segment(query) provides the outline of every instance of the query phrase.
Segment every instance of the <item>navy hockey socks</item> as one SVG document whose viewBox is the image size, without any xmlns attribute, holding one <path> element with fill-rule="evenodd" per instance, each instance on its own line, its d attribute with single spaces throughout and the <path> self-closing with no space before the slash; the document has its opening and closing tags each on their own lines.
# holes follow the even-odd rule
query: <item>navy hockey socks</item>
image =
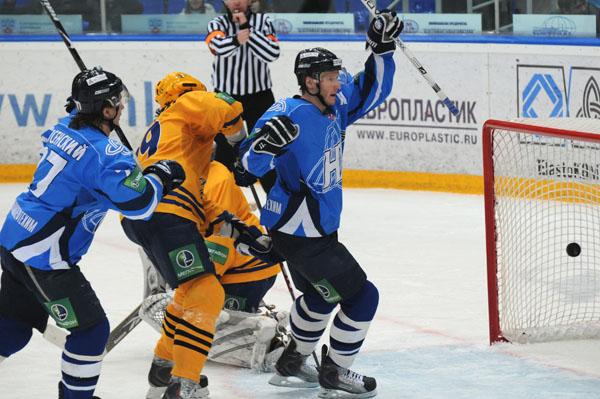
<svg viewBox="0 0 600 399">
<path fill-rule="evenodd" d="M 292 308 L 290 316 L 290 322 L 293 338 L 297 345 L 296 350 L 303 355 L 308 355 L 313 351 L 327 326 L 331 313 L 336 305 L 325 302 L 322 298 L 318 297 L 314 298 L 306 295 L 302 295 L 297 298 Z"/>
<path fill-rule="evenodd" d="M 100 374 L 102 361 L 107 340 L 110 332 L 108 320 L 105 318 L 103 321 L 87 329 L 80 331 L 74 331 L 68 336 L 62 356 L 62 373 L 61 388 L 64 399 L 91 399 Z"/>
<path fill-rule="evenodd" d="M 2 338 L 0 341 L 0 356 L 6 358 L 22 349 L 29 341 L 32 335 L 32 328 L 28 325 L 22 322 L 10 319 L 0 316 L 0 334 Z"/>
<path fill-rule="evenodd" d="M 341 301 L 341 309 L 337 312 L 330 330 L 330 347 L 329 356 L 337 365 L 345 368 L 349 368 L 358 353 L 367 334 L 368 329 L 377 309 L 379 298 L 378 290 L 368 279 L 361 290 L 353 297 L 347 300 Z"/>
</svg>

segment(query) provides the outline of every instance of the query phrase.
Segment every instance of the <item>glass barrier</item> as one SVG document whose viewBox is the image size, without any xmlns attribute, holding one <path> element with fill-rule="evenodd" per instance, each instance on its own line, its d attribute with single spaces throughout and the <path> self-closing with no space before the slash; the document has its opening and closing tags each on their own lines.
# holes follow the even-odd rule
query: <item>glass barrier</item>
<svg viewBox="0 0 600 399">
<path fill-rule="evenodd" d="M 362 33 L 367 29 L 371 17 L 360 0 L 120 0 L 50 0 L 51 4 L 65 27 L 70 34 L 116 33 L 121 34 L 204 34 L 211 19 L 226 12 L 226 3 L 249 2 L 252 10 L 269 14 L 278 34 L 333 34 L 340 35 Z M 376 0 L 378 9 L 389 8 L 401 13 L 405 24 L 404 34 L 410 35 L 461 34 L 485 34 L 563 37 L 596 37 L 599 31 L 600 0 Z M 38 0 L 0 0 L 0 35 L 51 34 L 55 32 L 52 23 L 45 14 Z"/>
</svg>

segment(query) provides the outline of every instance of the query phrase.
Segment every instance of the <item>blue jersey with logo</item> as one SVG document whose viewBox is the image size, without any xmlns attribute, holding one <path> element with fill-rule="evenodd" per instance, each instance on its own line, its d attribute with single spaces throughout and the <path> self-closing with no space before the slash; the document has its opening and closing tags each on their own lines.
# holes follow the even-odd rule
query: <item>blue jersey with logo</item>
<svg viewBox="0 0 600 399">
<path fill-rule="evenodd" d="M 68 127 L 72 116 L 63 119 L 56 125 L 42 134 L 43 147 L 42 156 L 28 190 L 19 195 L 8 215 L 0 232 L 0 245 L 6 248 L 19 260 L 33 267 L 45 270 L 66 269 L 76 264 L 87 251 L 97 228 L 103 219 L 108 209 L 118 210 L 126 217 L 134 219 L 148 219 L 162 196 L 162 184 L 153 176 L 144 176 L 139 169 L 131 152 L 120 143 L 108 137 L 101 130 L 86 126 L 77 130 Z"/>
<path fill-rule="evenodd" d="M 315 237 L 331 234 L 339 228 L 342 205 L 342 172 L 345 129 L 350 125 L 383 102 L 391 91 L 395 66 L 392 53 L 381 56 L 372 55 L 367 59 L 364 70 L 353 78 L 344 71 L 339 75 L 342 85 L 335 106 L 324 114 L 313 104 L 299 97 L 282 99 L 273 105 L 258 121 L 255 129 L 262 127 L 266 121 L 277 115 L 287 115 L 299 128 L 299 137 L 285 148 L 285 152 L 277 157 L 267 154 L 254 152 L 250 147 L 255 136 L 251 135 L 242 144 L 241 149 L 243 166 L 251 173 L 259 177 L 275 167 L 277 174 L 277 181 L 269 193 L 261 214 L 261 224 L 271 229 L 298 236 Z"/>
</svg>

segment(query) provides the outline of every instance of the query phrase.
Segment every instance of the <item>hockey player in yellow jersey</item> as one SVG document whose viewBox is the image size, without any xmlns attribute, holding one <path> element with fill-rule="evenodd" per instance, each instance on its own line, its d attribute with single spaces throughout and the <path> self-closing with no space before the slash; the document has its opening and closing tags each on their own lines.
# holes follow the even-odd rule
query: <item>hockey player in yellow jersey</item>
<svg viewBox="0 0 600 399">
<path fill-rule="evenodd" d="M 146 221 L 122 220 L 122 225 L 127 236 L 141 247 L 170 287 L 176 288 L 174 304 L 173 324 L 169 326 L 172 333 L 162 337 L 155 349 L 155 355 L 160 360 L 173 361 L 172 378 L 163 398 L 207 398 L 206 382 L 199 377 L 212 344 L 216 320 L 223 306 L 225 296 L 223 288 L 216 276 L 216 271 L 203 237 L 216 234 L 234 239 L 235 249 L 268 261 L 272 260 L 270 239 L 254 226 L 249 226 L 214 202 L 204 197 L 204 187 L 207 178 L 214 137 L 222 132 L 233 146 L 245 137 L 241 104 L 226 94 L 209 92 L 199 80 L 185 73 L 174 72 L 167 75 L 157 83 L 155 99 L 159 106 L 156 118 L 146 133 L 136 154 L 142 168 L 161 159 L 173 159 L 180 163 L 186 173 L 186 183 L 162 199 L 151 219 Z"/>
<path fill-rule="evenodd" d="M 280 269 L 279 264 L 236 252 L 233 239 L 212 235 L 205 240 L 217 274 L 225 292 L 225 304 L 218 321 L 213 345 L 208 356 L 209 360 L 230 365 L 251 368 L 257 371 L 273 371 L 275 363 L 283 350 L 284 333 L 287 320 L 287 312 L 276 311 L 271 307 L 258 307 L 267 291 L 271 288 Z M 252 212 L 244 194 L 236 184 L 232 173 L 220 162 L 212 160 L 205 188 L 205 198 L 218 203 L 229 211 L 235 214 L 248 225 L 262 229 L 257 218 Z M 158 346 L 168 347 L 170 342 L 168 337 L 173 335 L 172 325 L 176 325 L 177 304 L 173 302 L 173 293 L 169 291 L 150 295 L 143 302 L 139 316 L 163 336 Z M 159 398 L 169 377 L 168 372 L 169 364 L 164 361 L 152 368 L 148 378 L 151 387 L 147 399 Z M 150 288 L 164 290 L 164 282 L 154 276 L 154 266 L 142 255 L 143 266 L 148 269 Z"/>
</svg>

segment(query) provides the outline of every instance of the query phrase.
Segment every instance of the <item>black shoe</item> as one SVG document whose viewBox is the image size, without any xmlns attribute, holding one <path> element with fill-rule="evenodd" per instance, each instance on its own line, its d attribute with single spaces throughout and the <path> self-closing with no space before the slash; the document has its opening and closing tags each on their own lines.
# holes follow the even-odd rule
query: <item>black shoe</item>
<svg viewBox="0 0 600 399">
<path fill-rule="evenodd" d="M 303 355 L 296 351 L 296 342 L 292 339 L 287 346 L 278 360 L 275 365 L 276 374 L 269 380 L 270 384 L 278 386 L 294 388 L 313 388 L 318 387 L 318 370 L 313 366 L 306 364 L 308 355 Z"/>
<path fill-rule="evenodd" d="M 326 345 L 322 346 L 322 360 L 319 372 L 319 382 L 322 388 L 318 396 L 321 398 L 367 398 L 376 396 L 376 382 L 375 378 L 364 376 L 346 368 L 337 365 L 328 355 L 328 349 Z"/>
</svg>

